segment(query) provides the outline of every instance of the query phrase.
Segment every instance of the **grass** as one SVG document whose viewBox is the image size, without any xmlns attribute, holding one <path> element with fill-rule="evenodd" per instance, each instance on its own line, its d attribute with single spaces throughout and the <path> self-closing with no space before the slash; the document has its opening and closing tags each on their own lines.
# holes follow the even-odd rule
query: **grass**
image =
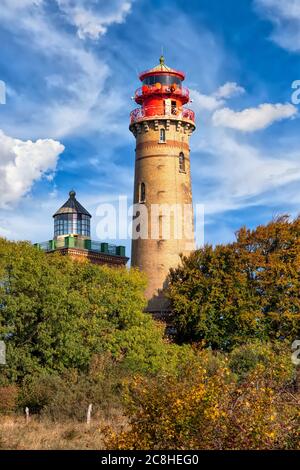
<svg viewBox="0 0 300 470">
<path fill-rule="evenodd" d="M 31 417 L 27 424 L 23 416 L 10 415 L 0 416 L 0 448 L 3 450 L 66 450 L 78 449 L 87 450 L 101 450 L 105 449 L 105 445 L 106 429 L 111 428 L 116 431 L 122 428 L 126 427 L 126 420 L 119 410 L 116 410 L 114 415 L 107 420 L 95 417 L 91 421 L 90 426 L 82 422 L 69 421 L 61 422 L 55 422 L 47 418 Z"/>
</svg>

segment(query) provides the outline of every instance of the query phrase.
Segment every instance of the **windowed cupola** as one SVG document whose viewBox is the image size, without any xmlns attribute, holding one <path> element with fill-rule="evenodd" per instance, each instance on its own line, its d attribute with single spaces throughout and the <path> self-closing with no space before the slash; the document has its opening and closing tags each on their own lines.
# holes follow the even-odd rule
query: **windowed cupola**
<svg viewBox="0 0 300 470">
<path fill-rule="evenodd" d="M 85 238 L 90 238 L 90 223 L 91 215 L 77 200 L 75 191 L 70 191 L 69 195 L 69 199 L 63 205 L 53 216 L 54 220 L 54 238 L 63 237 L 71 236 L 69 235 Z"/>
</svg>

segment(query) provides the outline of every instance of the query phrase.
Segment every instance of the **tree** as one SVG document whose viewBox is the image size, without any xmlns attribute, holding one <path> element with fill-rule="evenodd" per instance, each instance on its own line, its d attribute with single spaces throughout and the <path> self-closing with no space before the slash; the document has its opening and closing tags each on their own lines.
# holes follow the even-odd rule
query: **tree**
<svg viewBox="0 0 300 470">
<path fill-rule="evenodd" d="M 287 216 L 283 216 L 264 226 L 251 231 L 243 228 L 236 233 L 237 241 L 228 245 L 207 246 L 194 252 L 188 257 L 183 257 L 181 266 L 170 271 L 170 281 L 168 295 L 171 301 L 173 314 L 172 321 L 177 333 L 177 338 L 179 342 L 202 341 L 213 348 L 229 350 L 237 344 L 241 344 L 250 338 L 267 339 L 282 339 L 295 340 L 300 330 L 300 217 L 291 222 Z"/>
<path fill-rule="evenodd" d="M 164 342 L 162 328 L 155 324 L 151 317 L 143 313 L 146 302 L 144 296 L 145 281 L 140 272 L 123 268 L 117 269 L 78 262 L 59 254 L 47 255 L 25 242 L 14 243 L 0 238 L 0 339 L 5 340 L 7 347 L 7 366 L 2 371 L 2 381 L 19 382 L 28 374 L 36 376 L 42 373 L 62 373 L 67 369 L 76 369 L 82 372 L 87 371 L 93 355 L 111 352 L 116 361 L 121 362 L 130 370 L 151 372 L 176 362 L 176 346 L 169 345 Z"/>
</svg>

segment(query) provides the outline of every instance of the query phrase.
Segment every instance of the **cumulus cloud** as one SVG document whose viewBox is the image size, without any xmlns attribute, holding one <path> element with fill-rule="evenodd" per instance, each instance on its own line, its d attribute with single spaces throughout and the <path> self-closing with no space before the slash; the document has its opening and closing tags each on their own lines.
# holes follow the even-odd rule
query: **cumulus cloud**
<svg viewBox="0 0 300 470">
<path fill-rule="evenodd" d="M 217 91 L 210 95 L 203 94 L 196 90 L 191 90 L 191 96 L 194 102 L 196 107 L 202 110 L 213 111 L 223 106 L 226 100 L 232 97 L 240 95 L 244 93 L 245 89 L 234 82 L 227 82 L 218 88 Z"/>
<path fill-rule="evenodd" d="M 203 110 L 212 111 L 222 106 L 223 102 L 223 101 L 218 100 L 215 96 L 211 95 L 206 95 L 201 93 L 196 90 L 192 90 L 190 91 L 191 97 L 194 103 L 194 107 L 197 109 Z"/>
<path fill-rule="evenodd" d="M 208 157 L 201 160 L 201 165 L 196 165 L 194 155 L 193 177 L 194 181 L 200 179 L 201 183 L 195 186 L 193 191 L 194 203 L 203 203 L 208 221 L 217 214 L 238 209 L 262 204 L 268 206 L 284 204 L 287 209 L 287 202 L 294 198 L 297 193 L 287 186 L 300 181 L 299 151 L 285 148 L 278 148 L 275 153 L 264 146 L 253 145 L 245 140 L 241 141 L 239 134 L 230 134 L 226 128 L 214 128 L 208 124 L 202 138 L 198 135 L 194 135 L 194 154 L 204 155 Z M 204 183 L 209 181 L 209 185 Z"/>
<path fill-rule="evenodd" d="M 0 129 L 0 185 L 1 189 L 0 198 L 0 207 L 4 207 L 17 202 L 24 195 L 29 192 L 34 182 L 38 181 L 44 176 L 48 176 L 55 171 L 58 158 L 60 154 L 64 151 L 64 147 L 60 142 L 50 139 L 39 139 L 33 143 L 31 140 L 25 141 L 8 136 Z"/>
<path fill-rule="evenodd" d="M 212 121 L 215 126 L 220 126 L 234 129 L 245 132 L 251 132 L 265 128 L 277 121 L 289 118 L 297 114 L 297 108 L 291 104 L 270 104 L 266 103 L 260 105 L 256 108 L 248 108 L 240 112 L 236 112 L 229 108 L 218 109 L 212 116 Z"/>
<path fill-rule="evenodd" d="M 193 151 L 192 166 L 194 186 L 193 190 L 194 202 L 204 204 L 206 223 L 214 222 L 220 214 L 247 207 L 261 205 L 265 206 L 280 205 L 287 207 L 286 197 L 289 193 L 289 200 L 293 199 L 294 195 L 292 186 L 300 180 L 299 152 L 292 149 L 294 145 L 291 141 L 271 150 L 261 142 L 252 143 L 251 131 L 262 129 L 279 120 L 292 117 L 297 114 L 297 109 L 290 104 L 265 104 L 238 112 L 223 106 L 229 98 L 245 93 L 245 89 L 234 82 L 227 82 L 210 95 L 205 95 L 196 90 L 192 90 L 193 108 L 201 113 L 201 130 L 194 134 L 192 140 Z M 248 135 L 230 132 L 230 128 L 238 129 Z M 198 161 L 197 156 L 201 156 L 201 165 Z M 216 240 L 220 241 L 219 234 Z"/>
<path fill-rule="evenodd" d="M 261 16 L 271 21 L 274 26 L 274 30 L 271 36 L 272 40 L 285 49 L 295 52 L 300 52 L 300 2 L 297 0 L 255 0 L 254 5 Z"/>
<path fill-rule="evenodd" d="M 115 23 L 121 24 L 124 21 L 131 8 L 132 1 L 124 0 L 113 0 L 105 3 L 97 1 L 77 0 L 56 0 L 60 10 L 64 13 L 67 20 L 77 28 L 78 37 L 82 39 L 90 38 L 95 40 L 107 32 L 107 27 Z M 97 10 L 98 7 L 102 7 L 100 11 Z"/>
<path fill-rule="evenodd" d="M 245 94 L 245 89 L 237 84 L 236 82 L 228 82 L 226 83 L 220 87 L 218 89 L 214 94 L 215 97 L 220 98 L 226 98 L 226 99 L 243 94 L 244 92 Z"/>
</svg>

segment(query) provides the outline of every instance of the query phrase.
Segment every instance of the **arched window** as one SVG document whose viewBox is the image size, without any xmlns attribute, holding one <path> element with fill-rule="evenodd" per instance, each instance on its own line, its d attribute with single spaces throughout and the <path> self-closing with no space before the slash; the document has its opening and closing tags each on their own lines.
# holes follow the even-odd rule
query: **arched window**
<svg viewBox="0 0 300 470">
<path fill-rule="evenodd" d="M 185 172 L 185 160 L 184 153 L 182 152 L 180 152 L 179 157 L 179 169 L 181 172 Z"/>
<path fill-rule="evenodd" d="M 139 202 L 141 203 L 145 202 L 146 196 L 146 191 L 145 184 L 143 181 L 140 185 L 140 187 Z"/>
<path fill-rule="evenodd" d="M 161 128 L 160 131 L 160 135 L 159 142 L 161 142 L 161 143 L 166 141 L 166 136 L 165 129 Z"/>
</svg>

